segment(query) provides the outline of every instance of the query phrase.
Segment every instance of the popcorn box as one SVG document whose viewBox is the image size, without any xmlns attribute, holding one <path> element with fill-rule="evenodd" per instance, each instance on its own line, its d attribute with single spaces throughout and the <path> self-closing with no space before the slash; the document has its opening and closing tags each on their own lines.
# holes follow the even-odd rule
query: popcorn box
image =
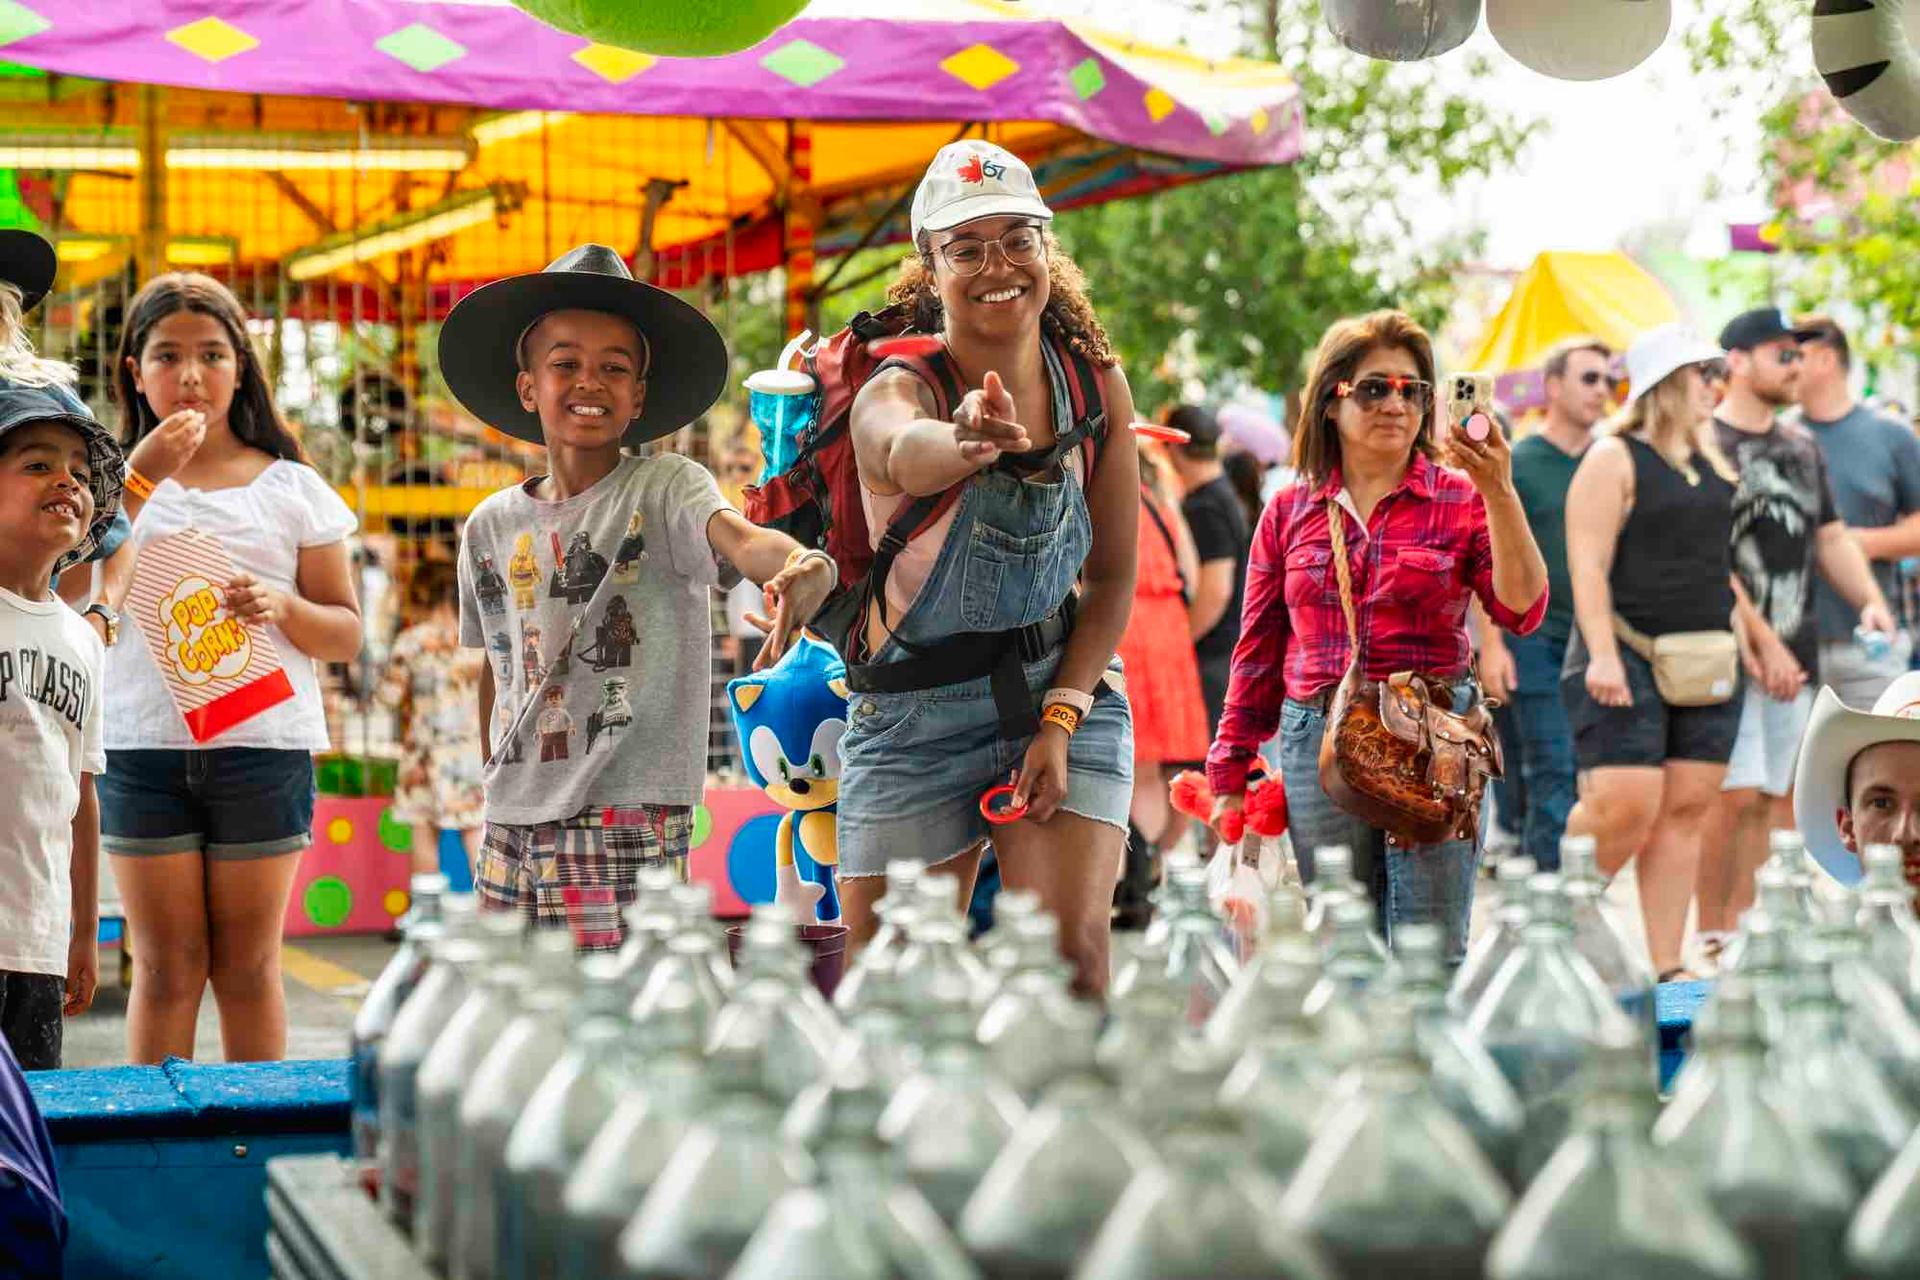
<svg viewBox="0 0 1920 1280">
<path fill-rule="evenodd" d="M 203 743 L 295 695 L 274 645 L 264 629 L 249 626 L 227 613 L 223 589 L 235 573 L 230 557 L 218 540 L 196 529 L 188 530 L 141 546 L 125 608 L 146 642 L 195 743 Z"/>
</svg>

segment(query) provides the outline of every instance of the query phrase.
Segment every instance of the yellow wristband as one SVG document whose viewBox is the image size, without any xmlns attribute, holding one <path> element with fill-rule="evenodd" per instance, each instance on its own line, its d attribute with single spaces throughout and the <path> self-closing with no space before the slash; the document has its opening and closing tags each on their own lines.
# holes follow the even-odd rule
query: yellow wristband
<svg viewBox="0 0 1920 1280">
<path fill-rule="evenodd" d="M 1059 725 L 1070 737 L 1075 733 L 1082 718 L 1081 713 L 1075 708 L 1065 703 L 1057 702 L 1048 704 L 1042 711 L 1040 719 L 1043 724 L 1049 723 Z"/>
<path fill-rule="evenodd" d="M 154 483 L 136 470 L 128 468 L 125 473 L 123 481 L 123 490 L 143 500 L 151 497 L 156 487 Z"/>
</svg>

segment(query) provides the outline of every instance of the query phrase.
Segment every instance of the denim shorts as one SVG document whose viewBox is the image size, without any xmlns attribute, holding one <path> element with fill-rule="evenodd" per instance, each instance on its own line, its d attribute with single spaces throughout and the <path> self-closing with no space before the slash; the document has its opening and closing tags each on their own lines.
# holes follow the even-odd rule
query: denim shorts
<svg viewBox="0 0 1920 1280">
<path fill-rule="evenodd" d="M 1002 739 L 987 677 L 928 690 L 893 694 L 855 693 L 850 704 L 848 727 L 841 741 L 842 771 L 837 833 L 840 876 L 848 879 L 883 874 L 887 860 L 903 857 L 933 865 L 959 855 L 991 835 L 978 807 L 983 792 L 1007 780 L 1023 759 L 1030 739 Z M 1123 693 L 1104 691 L 1069 742 L 1067 792 L 1061 810 L 1125 830 L 1132 796 L 1133 735 L 1130 710 Z M 1037 696 L 1045 691 L 1058 662 L 1057 654 L 1025 667 L 1028 684 Z"/>
<path fill-rule="evenodd" d="M 133 750 L 108 752 L 107 770 L 98 780 L 102 849 L 119 856 L 151 856 L 203 850 L 208 858 L 227 860 L 261 858 L 298 851 L 310 845 L 315 793 L 312 755 L 308 751 L 253 748 L 229 748 L 210 750 Z"/>
</svg>

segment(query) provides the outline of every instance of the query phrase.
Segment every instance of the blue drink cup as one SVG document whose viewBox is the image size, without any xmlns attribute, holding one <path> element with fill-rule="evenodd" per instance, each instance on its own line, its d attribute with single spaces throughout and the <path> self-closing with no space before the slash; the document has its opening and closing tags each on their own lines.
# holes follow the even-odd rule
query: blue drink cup
<svg viewBox="0 0 1920 1280">
<path fill-rule="evenodd" d="M 750 414 L 760 434 L 765 466 L 759 482 L 763 484 L 785 471 L 797 457 L 801 438 L 814 421 L 818 405 L 814 379 L 803 371 L 782 368 L 758 371 L 746 380 Z"/>
</svg>

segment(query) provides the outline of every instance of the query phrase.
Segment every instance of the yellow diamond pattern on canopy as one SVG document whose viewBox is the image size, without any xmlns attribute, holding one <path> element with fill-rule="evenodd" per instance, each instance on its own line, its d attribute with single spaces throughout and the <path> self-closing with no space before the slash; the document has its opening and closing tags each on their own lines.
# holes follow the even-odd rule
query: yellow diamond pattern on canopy
<svg viewBox="0 0 1920 1280">
<path fill-rule="evenodd" d="M 946 72 L 975 90 L 983 91 L 1012 75 L 1020 69 L 1018 64 L 985 43 L 977 43 L 943 60 L 939 65 Z"/>
<path fill-rule="evenodd" d="M 1252 131 L 1257 135 L 1265 132 L 1270 122 L 1269 114 L 1263 109 L 1256 109 L 1248 118 Z"/>
<path fill-rule="evenodd" d="M 1144 96 L 1143 101 L 1150 118 L 1156 123 L 1161 122 L 1176 109 L 1177 104 L 1172 97 L 1159 88 L 1151 88 Z"/>
<path fill-rule="evenodd" d="M 654 66 L 658 59 L 647 54 L 598 43 L 590 43 L 571 55 L 573 61 L 610 83 L 621 84 Z"/>
<path fill-rule="evenodd" d="M 259 40 L 240 29 L 216 17 L 209 17 L 175 28 L 166 33 L 167 40 L 210 63 L 215 64 L 258 47 Z"/>
</svg>

